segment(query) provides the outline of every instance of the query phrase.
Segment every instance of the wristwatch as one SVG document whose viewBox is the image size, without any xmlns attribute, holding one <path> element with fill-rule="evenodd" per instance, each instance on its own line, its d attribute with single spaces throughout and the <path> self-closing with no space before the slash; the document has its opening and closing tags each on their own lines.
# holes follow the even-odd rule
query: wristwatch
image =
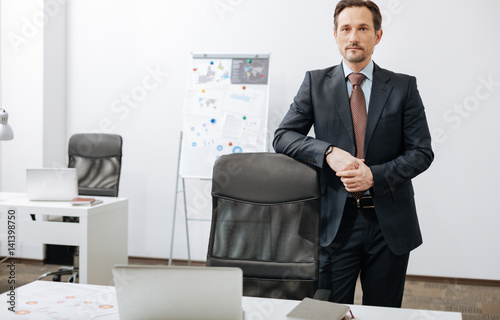
<svg viewBox="0 0 500 320">
<path fill-rule="evenodd" d="M 332 152 L 333 148 L 334 147 L 330 145 L 326 150 L 325 152 L 325 156 L 326 156 L 330 153 Z"/>
</svg>

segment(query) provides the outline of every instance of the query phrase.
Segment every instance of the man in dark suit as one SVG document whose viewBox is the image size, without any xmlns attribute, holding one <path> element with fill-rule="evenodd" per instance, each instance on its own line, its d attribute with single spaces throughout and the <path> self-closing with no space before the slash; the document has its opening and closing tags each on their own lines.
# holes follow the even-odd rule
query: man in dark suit
<svg viewBox="0 0 500 320">
<path fill-rule="evenodd" d="M 342 64 L 325 69 L 307 72 L 304 80 L 288 112 L 276 131 L 273 144 L 276 151 L 321 168 L 320 186 L 322 191 L 320 245 L 320 287 L 332 290 L 331 301 L 353 304 L 356 280 L 360 276 L 363 292 L 363 304 L 396 307 L 401 306 L 409 252 L 421 244 L 422 240 L 417 218 L 411 179 L 427 169 L 433 160 L 430 135 L 423 106 L 414 77 L 385 70 L 374 64 L 371 58 L 375 47 L 380 42 L 382 35 L 380 10 L 372 1 L 356 0 L 342 0 L 337 4 L 334 15 L 334 35 L 343 59 Z M 350 99 L 354 98 L 354 93 L 363 97 L 364 133 L 358 129 L 358 124 L 353 125 L 353 119 L 358 117 L 350 107 Z M 347 76 L 352 73 L 361 73 L 363 80 L 360 85 Z M 314 124 L 315 138 L 306 135 Z M 356 139 L 358 130 L 364 139 Z"/>
</svg>

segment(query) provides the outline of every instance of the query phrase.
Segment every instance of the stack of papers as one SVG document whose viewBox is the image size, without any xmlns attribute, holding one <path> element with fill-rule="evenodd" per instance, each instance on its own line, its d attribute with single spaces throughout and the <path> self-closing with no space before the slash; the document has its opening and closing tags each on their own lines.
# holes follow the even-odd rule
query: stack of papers
<svg viewBox="0 0 500 320">
<path fill-rule="evenodd" d="M 73 206 L 91 206 L 102 203 L 103 201 L 99 199 L 92 198 L 88 198 L 76 197 L 71 200 L 71 202 Z"/>
</svg>

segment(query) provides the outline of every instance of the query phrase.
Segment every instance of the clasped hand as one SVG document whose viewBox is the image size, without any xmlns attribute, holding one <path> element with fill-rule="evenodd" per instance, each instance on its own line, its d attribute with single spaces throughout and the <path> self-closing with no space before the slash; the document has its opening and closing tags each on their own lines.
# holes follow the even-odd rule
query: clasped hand
<svg viewBox="0 0 500 320">
<path fill-rule="evenodd" d="M 359 159 L 354 157 L 349 153 L 341 149 L 334 147 L 331 153 L 327 155 L 326 159 L 329 166 L 335 171 L 337 176 L 340 177 L 343 184 L 348 192 L 364 191 L 373 186 L 373 176 L 369 167 L 364 163 L 364 159 Z"/>
</svg>

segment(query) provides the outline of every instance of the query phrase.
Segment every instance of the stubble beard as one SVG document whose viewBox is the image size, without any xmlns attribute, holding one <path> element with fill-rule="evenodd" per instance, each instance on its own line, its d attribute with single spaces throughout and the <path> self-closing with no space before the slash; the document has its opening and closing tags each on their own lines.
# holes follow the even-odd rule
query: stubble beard
<svg viewBox="0 0 500 320">
<path fill-rule="evenodd" d="M 350 54 L 348 52 L 346 48 L 344 52 L 344 57 L 348 62 L 353 63 L 360 63 L 366 60 L 367 56 L 364 49 L 362 48 L 360 48 L 362 51 L 360 55 Z"/>
<path fill-rule="evenodd" d="M 366 60 L 367 56 L 363 54 L 363 55 L 356 57 L 354 57 L 350 58 L 346 56 L 345 59 L 351 63 L 360 63 Z"/>
</svg>

